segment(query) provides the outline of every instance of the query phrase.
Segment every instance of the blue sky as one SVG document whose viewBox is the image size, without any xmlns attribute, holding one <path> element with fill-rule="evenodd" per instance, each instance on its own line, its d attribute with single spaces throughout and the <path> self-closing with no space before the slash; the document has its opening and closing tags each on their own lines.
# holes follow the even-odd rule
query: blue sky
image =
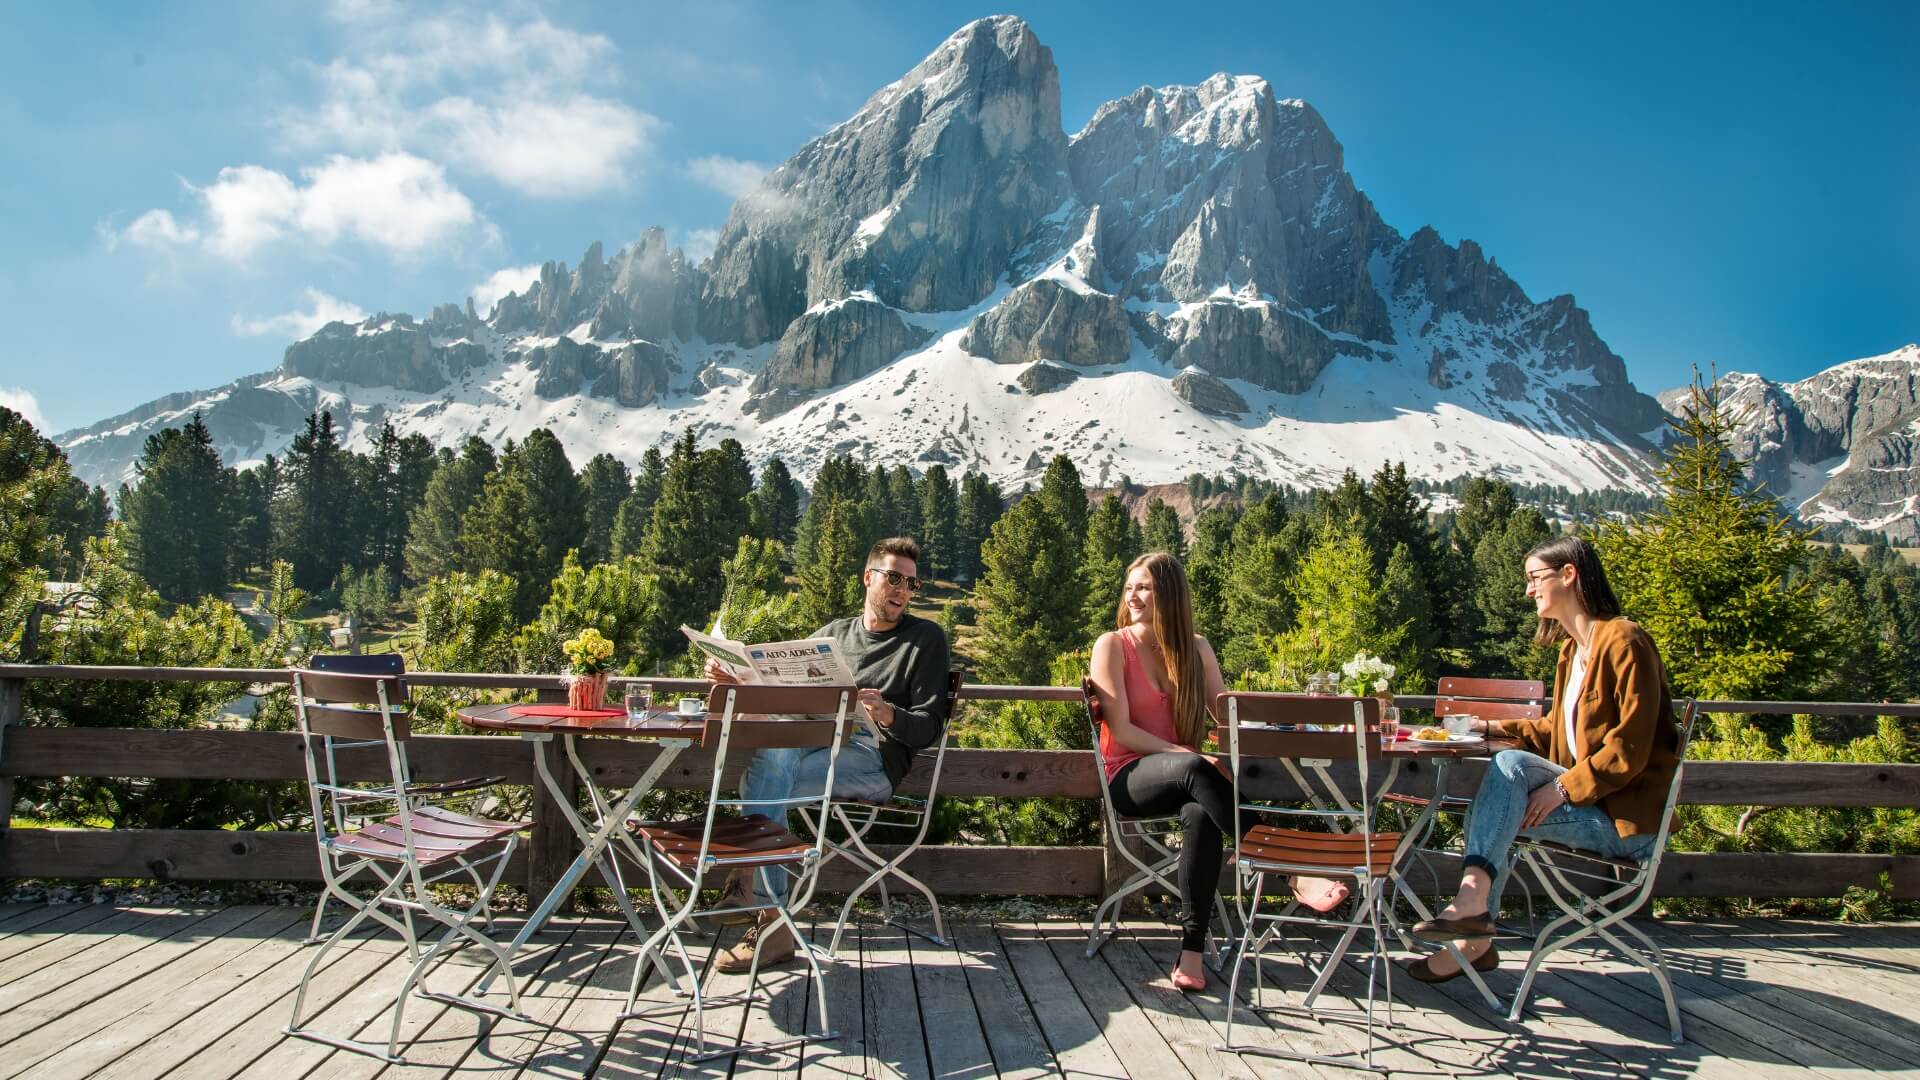
<svg viewBox="0 0 1920 1080">
<path fill-rule="evenodd" d="M 1685 381 L 1692 363 L 1789 379 L 1920 339 L 1920 90 L 1900 62 L 1920 35 L 1920 5 L 1311 5 L 791 3 L 410 5 L 356 0 L 333 4 L 9 4 L 0 13 L 0 401 L 36 413 L 50 432 L 83 425 L 172 391 L 206 388 L 276 365 L 284 345 L 331 315 L 410 311 L 498 289 L 548 258 L 573 263 L 594 239 L 612 251 L 655 223 L 697 251 L 724 220 L 733 190 L 851 112 L 971 17 L 1009 11 L 1026 18 L 1060 66 L 1064 127 L 1076 131 L 1099 104 L 1140 86 L 1196 82 L 1217 71 L 1259 75 L 1317 107 L 1345 147 L 1349 172 L 1402 234 L 1432 223 L 1448 241 L 1474 238 L 1536 299 L 1570 291 L 1649 393 Z"/>
</svg>

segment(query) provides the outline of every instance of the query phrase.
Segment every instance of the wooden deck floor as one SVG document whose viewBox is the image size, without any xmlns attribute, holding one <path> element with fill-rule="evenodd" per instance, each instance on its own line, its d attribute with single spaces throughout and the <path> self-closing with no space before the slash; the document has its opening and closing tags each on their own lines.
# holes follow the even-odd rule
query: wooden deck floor
<svg viewBox="0 0 1920 1080">
<path fill-rule="evenodd" d="M 844 1037 L 834 1043 L 694 1067 L 678 1061 L 691 1033 L 681 1013 L 613 1025 L 632 967 L 633 941 L 606 919 L 557 919 L 546 947 L 523 956 L 524 1006 L 540 1023 L 488 1020 L 417 998 L 407 1012 L 407 1067 L 281 1035 L 307 951 L 299 945 L 309 911 L 281 907 L 167 908 L 0 905 L 0 1077 L 427 1077 L 534 1076 L 1039 1077 L 1229 1078 L 1361 1075 L 1341 1069 L 1222 1054 L 1223 993 L 1176 994 L 1163 979 L 1177 940 L 1164 924 L 1140 922 L 1088 961 L 1080 924 L 966 922 L 946 948 L 871 923 L 852 931 L 828 977 L 829 1015 Z M 1655 932 L 1674 960 L 1689 1040 L 1670 1046 L 1652 980 L 1593 954 L 1550 968 L 1526 1024 L 1511 1026 L 1485 1009 L 1461 981 L 1436 988 L 1396 979 L 1398 1025 L 1386 1030 L 1380 1061 L 1397 1075 L 1569 1077 L 1836 1077 L 1920 1071 L 1920 926 L 1736 920 L 1661 922 Z M 337 1033 L 383 1034 L 382 1003 L 402 976 L 401 944 L 389 935 L 360 936 L 317 976 L 313 992 L 330 1003 L 320 1022 Z M 814 1022 L 802 981 L 789 969 L 771 977 L 772 1007 L 745 1018 L 749 1040 L 797 1031 Z M 1251 1029 L 1253 1039 L 1341 1053 L 1358 1044 L 1357 1027 L 1270 1018 Z M 450 961 L 437 983 L 471 982 L 481 972 L 469 950 Z M 709 1012 L 713 1036 L 737 1039 L 744 1024 L 738 1007 Z M 1283 991 L 1304 986 L 1297 963 L 1275 965 Z M 708 993 L 727 993 L 742 981 L 708 972 Z M 1493 984 L 1504 993 L 1516 983 L 1517 956 Z M 1363 980 L 1350 970 L 1335 985 L 1351 993 Z M 648 999 L 670 1005 L 672 996 L 651 985 Z"/>
</svg>

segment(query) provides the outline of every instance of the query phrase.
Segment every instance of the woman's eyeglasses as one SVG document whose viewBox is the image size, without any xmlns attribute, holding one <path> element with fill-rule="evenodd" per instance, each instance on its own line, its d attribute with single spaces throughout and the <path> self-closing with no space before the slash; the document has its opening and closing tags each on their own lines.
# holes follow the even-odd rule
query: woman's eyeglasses
<svg viewBox="0 0 1920 1080">
<path fill-rule="evenodd" d="M 903 585 L 911 593 L 916 593 L 922 588 L 923 582 L 918 577 L 905 575 L 893 570 L 888 570 L 869 566 L 868 571 L 883 575 L 886 585 L 890 588 L 898 588 Z"/>
<path fill-rule="evenodd" d="M 1562 568 L 1544 568 L 1537 570 L 1525 572 L 1525 576 L 1530 584 L 1537 584 L 1552 576 L 1557 576 Z"/>
</svg>

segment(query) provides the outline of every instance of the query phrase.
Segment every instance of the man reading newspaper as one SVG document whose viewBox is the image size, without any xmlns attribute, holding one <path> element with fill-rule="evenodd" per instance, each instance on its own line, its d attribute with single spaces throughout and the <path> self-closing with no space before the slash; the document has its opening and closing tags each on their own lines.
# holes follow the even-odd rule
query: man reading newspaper
<svg viewBox="0 0 1920 1080">
<path fill-rule="evenodd" d="M 948 641 L 938 625 L 907 613 L 908 598 L 922 586 L 917 574 L 918 545 L 908 537 L 882 539 L 871 548 L 862 575 L 865 597 L 861 614 L 831 622 L 810 636 L 831 639 L 859 689 L 857 707 L 866 722 L 842 749 L 835 772 L 834 797 L 886 801 L 910 767 L 914 754 L 939 739 L 947 719 Z M 801 799 L 820 796 L 828 765 L 827 748 L 773 748 L 756 751 L 742 779 L 741 798 L 753 800 Z M 760 935 L 768 935 L 760 957 L 761 967 L 793 959 L 796 945 L 787 929 L 764 912 L 738 945 L 715 959 L 722 973 L 747 971 Z M 778 868 L 759 874 L 743 867 L 729 877 L 719 906 L 740 907 L 785 899 L 788 875 Z M 739 681 L 731 669 L 716 659 L 708 659 L 706 677 L 718 682 Z"/>
</svg>

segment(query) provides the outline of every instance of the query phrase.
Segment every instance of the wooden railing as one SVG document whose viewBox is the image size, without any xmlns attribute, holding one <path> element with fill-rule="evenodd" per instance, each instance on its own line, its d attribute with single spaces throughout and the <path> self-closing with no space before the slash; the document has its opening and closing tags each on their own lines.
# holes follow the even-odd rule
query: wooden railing
<svg viewBox="0 0 1920 1080">
<path fill-rule="evenodd" d="M 29 679 L 287 683 L 286 670 L 0 665 L 0 877 L 315 881 L 318 872 L 312 836 L 299 831 L 141 830 L 9 827 L 17 777 L 112 777 L 286 781 L 305 778 L 298 736 L 289 732 L 45 727 L 21 724 L 24 687 Z M 1920 855 L 1797 853 L 1670 853 L 1663 863 L 1659 896 L 1831 897 L 1890 873 L 1897 898 L 1920 898 Z M 1920 808 L 1920 765 L 1697 761 L 1687 764 L 1680 797 L 1687 805 Z M 1112 861 L 1103 847 L 1014 847 L 949 845 L 922 848 L 911 867 L 937 891 L 973 895 L 1099 895 Z M 1099 798 L 1091 755 L 1083 751 L 954 749 L 947 754 L 941 796 Z M 537 787 L 530 745 L 513 737 L 463 735 L 416 737 L 409 757 L 421 780 L 446 780 L 485 774 Z M 512 874 L 538 896 L 574 855 L 574 836 L 536 803 L 531 839 Z M 1920 704 L 1717 701 L 1700 703 L 1703 711 L 1920 716 Z M 649 745 L 619 740 L 585 740 L 583 757 L 598 782 L 615 785 L 640 774 L 656 751 Z M 406 677 L 415 686 L 558 691 L 555 676 L 413 672 Z M 1079 701 L 1077 688 L 969 685 L 962 700 Z M 711 780 L 711 757 L 696 750 L 683 754 L 661 782 L 668 789 L 705 789 Z M 1249 782 L 1271 797 L 1298 796 L 1283 770 L 1249 768 Z M 1431 795 L 1434 770 L 1417 760 L 1402 768 L 1397 790 Z M 1471 795 L 1485 764 L 1470 760 L 1448 771 L 1449 792 Z M 372 757 L 344 755 L 343 772 L 371 778 L 382 765 Z M 924 793 L 929 762 L 923 754 L 900 788 L 904 794 Z M 647 680 L 669 691 L 704 687 L 695 681 Z M 1402 707 L 1431 707 L 1432 697 L 1402 696 Z M 826 887 L 851 884 L 830 874 Z"/>
</svg>

